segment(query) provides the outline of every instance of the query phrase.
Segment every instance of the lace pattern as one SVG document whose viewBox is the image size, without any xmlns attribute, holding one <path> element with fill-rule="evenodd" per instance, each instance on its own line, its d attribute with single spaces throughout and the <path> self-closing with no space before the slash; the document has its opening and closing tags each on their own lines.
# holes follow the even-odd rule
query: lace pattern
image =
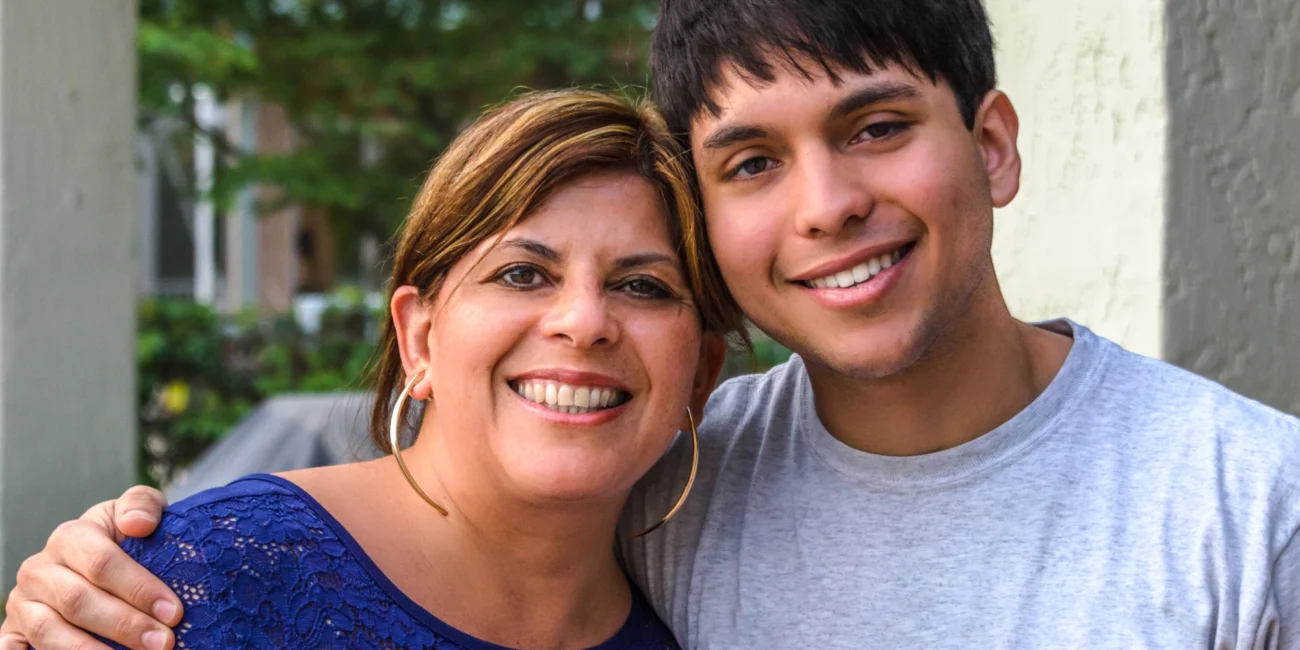
<svg viewBox="0 0 1300 650">
<path fill-rule="evenodd" d="M 154 536 L 126 541 L 125 550 L 161 578 L 182 598 L 186 610 L 177 631 L 177 648 L 323 648 L 477 650 L 500 648 L 452 629 L 401 595 L 338 524 L 295 486 L 275 477 L 255 477 L 197 495 L 169 509 Z M 639 597 L 623 630 L 598 648 L 634 650 L 677 648 L 672 636 Z"/>
</svg>

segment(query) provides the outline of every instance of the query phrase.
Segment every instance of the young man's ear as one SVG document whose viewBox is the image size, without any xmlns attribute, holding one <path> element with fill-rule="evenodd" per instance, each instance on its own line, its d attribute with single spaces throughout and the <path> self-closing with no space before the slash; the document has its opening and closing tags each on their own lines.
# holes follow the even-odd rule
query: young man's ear
<svg viewBox="0 0 1300 650">
<path fill-rule="evenodd" d="M 994 207 L 1001 208 L 1009 204 L 1018 193 L 1020 181 L 1021 163 L 1018 147 L 1019 118 L 1010 100 L 1002 91 L 993 90 L 986 95 L 976 115 L 973 134 L 982 157 Z"/>
<path fill-rule="evenodd" d="M 704 407 L 715 387 L 726 357 L 726 343 L 724 337 L 715 333 L 705 333 L 701 345 L 701 355 L 693 386 L 690 407 L 698 424 L 701 420 Z"/>
</svg>

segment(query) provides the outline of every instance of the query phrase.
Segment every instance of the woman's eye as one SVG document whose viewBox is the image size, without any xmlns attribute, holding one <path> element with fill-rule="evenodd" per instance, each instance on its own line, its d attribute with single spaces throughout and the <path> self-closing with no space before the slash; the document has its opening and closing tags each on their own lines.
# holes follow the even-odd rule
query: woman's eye
<svg viewBox="0 0 1300 650">
<path fill-rule="evenodd" d="M 755 176 L 771 169 L 775 163 L 773 159 L 763 156 L 756 156 L 747 159 L 738 165 L 731 173 L 731 178 L 746 178 Z"/>
<path fill-rule="evenodd" d="M 540 285 L 543 279 L 541 273 L 536 269 L 525 266 L 517 266 L 505 270 L 498 276 L 498 280 L 504 284 L 513 288 L 532 288 Z"/>
<path fill-rule="evenodd" d="M 639 298 L 666 298 L 671 296 L 670 292 L 663 287 L 659 282 L 646 278 L 634 278 L 622 284 L 620 288 L 627 293 Z"/>
</svg>

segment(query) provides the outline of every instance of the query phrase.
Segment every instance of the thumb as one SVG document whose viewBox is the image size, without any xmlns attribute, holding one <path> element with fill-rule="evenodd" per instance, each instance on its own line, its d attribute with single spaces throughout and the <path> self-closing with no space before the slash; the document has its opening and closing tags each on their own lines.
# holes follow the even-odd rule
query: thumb
<svg viewBox="0 0 1300 650">
<path fill-rule="evenodd" d="M 135 486 L 130 488 L 111 505 L 112 515 L 112 525 L 109 530 L 116 529 L 119 544 L 126 537 L 144 537 L 153 533 L 159 523 L 166 500 L 160 491 L 144 486 Z"/>
</svg>

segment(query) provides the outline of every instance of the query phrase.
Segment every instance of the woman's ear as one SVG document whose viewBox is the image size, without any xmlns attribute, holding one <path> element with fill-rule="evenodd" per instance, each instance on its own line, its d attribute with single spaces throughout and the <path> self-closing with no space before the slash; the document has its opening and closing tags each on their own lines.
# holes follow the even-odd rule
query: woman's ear
<svg viewBox="0 0 1300 650">
<path fill-rule="evenodd" d="M 692 391 L 690 406 L 697 423 L 701 420 L 704 407 L 715 386 L 726 356 L 726 342 L 722 335 L 714 333 L 705 333 L 701 343 L 700 359 L 695 376 Z"/>
<path fill-rule="evenodd" d="M 421 370 L 426 370 L 432 365 L 431 352 L 429 345 L 430 334 L 433 322 L 430 308 L 414 286 L 400 286 L 394 291 L 390 304 L 390 312 L 404 370 L 408 379 Z M 431 395 L 431 382 L 426 372 L 426 377 L 414 386 L 411 392 L 411 398 L 423 401 Z"/>
</svg>

